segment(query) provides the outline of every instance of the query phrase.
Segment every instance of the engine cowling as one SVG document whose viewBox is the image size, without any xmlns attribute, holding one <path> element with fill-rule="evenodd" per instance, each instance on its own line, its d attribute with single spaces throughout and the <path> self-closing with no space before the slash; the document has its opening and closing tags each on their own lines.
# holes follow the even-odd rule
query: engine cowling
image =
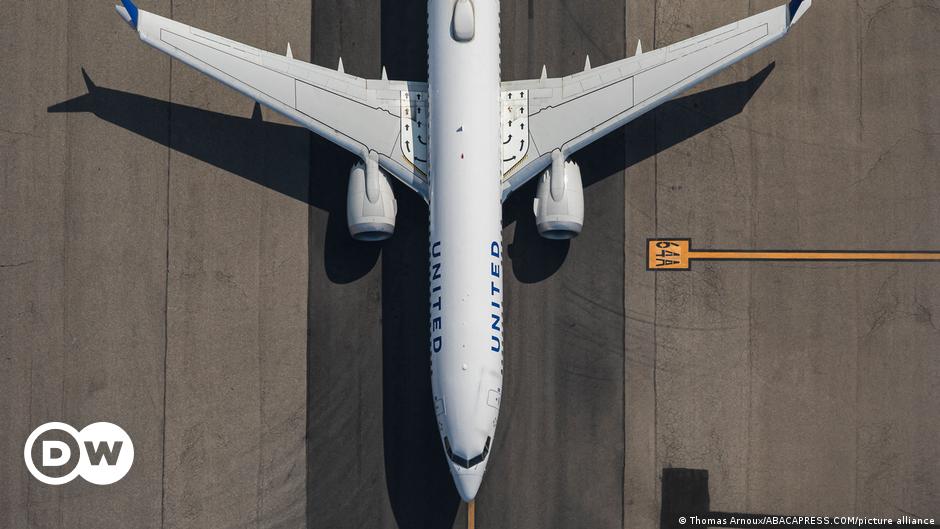
<svg viewBox="0 0 940 529">
<path fill-rule="evenodd" d="M 534 210 L 537 228 L 541 236 L 547 239 L 558 240 L 572 239 L 581 233 L 584 217 L 584 204 L 582 182 L 579 166 L 573 162 L 563 161 L 559 156 L 540 178 L 534 203 Z"/>
<path fill-rule="evenodd" d="M 350 172 L 347 197 L 347 221 L 351 236 L 357 240 L 370 242 L 386 240 L 394 234 L 397 211 L 397 203 L 388 177 L 378 166 L 377 161 L 369 160 L 365 163 L 360 162 L 354 165 Z"/>
</svg>

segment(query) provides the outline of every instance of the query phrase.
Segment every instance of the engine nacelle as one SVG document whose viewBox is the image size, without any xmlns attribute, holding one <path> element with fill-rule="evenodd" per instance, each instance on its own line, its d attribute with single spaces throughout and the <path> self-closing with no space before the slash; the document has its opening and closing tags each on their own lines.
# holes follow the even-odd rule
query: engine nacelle
<svg viewBox="0 0 940 529">
<path fill-rule="evenodd" d="M 347 220 L 351 237 L 361 241 L 380 241 L 388 239 L 394 234 L 397 211 L 397 202 L 387 175 L 378 166 L 376 160 L 369 160 L 355 164 L 350 171 L 347 199 Z"/>
<path fill-rule="evenodd" d="M 578 165 L 571 161 L 566 162 L 557 155 L 550 169 L 546 170 L 539 181 L 534 205 L 537 229 L 542 237 L 555 240 L 567 240 L 578 236 L 582 230 L 584 217 L 584 204 L 581 174 Z"/>
</svg>

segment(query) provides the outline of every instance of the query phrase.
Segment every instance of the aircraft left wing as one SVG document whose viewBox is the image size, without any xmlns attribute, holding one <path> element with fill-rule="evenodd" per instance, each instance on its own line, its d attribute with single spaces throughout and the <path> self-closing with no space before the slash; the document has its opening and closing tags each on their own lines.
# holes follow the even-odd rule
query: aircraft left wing
<svg viewBox="0 0 940 529">
<path fill-rule="evenodd" d="M 131 0 L 121 0 L 122 4 L 115 6 L 122 18 L 137 31 L 142 41 L 225 84 L 358 156 L 367 163 L 373 161 L 428 200 L 427 111 L 427 85 L 423 83 L 386 80 L 368 80 L 344 73 L 341 62 L 337 71 L 293 59 L 289 46 L 285 55 L 271 53 L 138 9 Z"/>
<path fill-rule="evenodd" d="M 813 0 L 794 0 L 789 3 L 664 48 L 645 53 L 638 47 L 636 56 L 593 69 L 587 61 L 584 71 L 562 78 L 549 78 L 543 73 L 542 79 L 506 82 L 502 83 L 503 199 L 549 166 L 554 155 L 563 159 L 727 67 L 782 38 L 793 24 L 810 8 Z"/>
</svg>

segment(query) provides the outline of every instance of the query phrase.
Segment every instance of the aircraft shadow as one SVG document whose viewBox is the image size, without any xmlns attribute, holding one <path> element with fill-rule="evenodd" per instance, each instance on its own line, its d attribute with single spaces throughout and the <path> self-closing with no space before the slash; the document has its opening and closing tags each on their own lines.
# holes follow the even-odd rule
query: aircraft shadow
<svg viewBox="0 0 940 529">
<path fill-rule="evenodd" d="M 335 156 L 348 162 L 342 172 L 336 175 L 318 171 L 311 174 L 307 150 L 311 135 L 307 130 L 299 127 L 263 121 L 260 108 L 256 103 L 250 117 L 233 116 L 126 92 L 97 86 L 83 68 L 82 73 L 87 90 L 86 94 L 48 107 L 48 113 L 91 113 L 103 120 L 184 154 L 329 213 L 329 223 L 326 235 L 325 268 L 331 281 L 342 284 L 353 282 L 368 273 L 377 264 L 380 246 L 357 242 L 350 237 L 346 225 L 346 175 L 355 160 L 345 151 L 335 147 Z M 172 128 L 167 127 L 168 115 L 172 120 Z"/>
<path fill-rule="evenodd" d="M 303 128 L 264 121 L 256 104 L 252 117 L 233 116 L 108 88 L 97 86 L 83 68 L 82 72 L 88 91 L 85 95 L 48 107 L 50 113 L 92 113 L 101 119 L 187 155 L 327 212 L 330 218 L 326 235 L 325 265 L 329 280 L 342 284 L 356 281 L 372 270 L 377 262 L 382 245 L 360 243 L 349 237 L 345 221 L 346 173 L 355 160 L 351 154 L 319 138 L 313 140 L 318 165 L 334 158 L 337 173 L 319 170 L 313 182 L 302 147 L 312 135 Z M 749 79 L 674 99 L 576 154 L 575 158 L 582 166 L 582 176 L 587 187 L 669 148 L 739 114 L 771 73 L 776 64 L 772 63 Z M 564 241 L 548 241 L 538 236 L 531 204 L 536 184 L 535 178 L 507 200 L 504 209 L 504 227 L 516 223 L 513 247 L 509 249 L 515 274 L 524 283 L 533 283 L 547 279 L 559 269 L 567 253 L 568 243 Z M 396 185 L 396 196 L 400 202 L 409 202 L 414 195 L 401 185 Z M 628 146 L 626 139 L 655 133 L 656 141 L 639 141 Z M 168 115 L 172 115 L 173 127 L 170 131 L 164 126 Z M 251 137 L 262 138 L 263 142 L 244 141 Z M 427 211 L 418 199 L 419 211 Z M 391 57 L 385 64 L 394 64 L 396 59 Z M 264 158 L 265 164 L 254 163 L 259 158 Z M 411 210 L 399 207 L 400 214 Z M 400 59 L 412 54 L 396 54 Z M 394 246 L 397 235 L 387 246 Z"/>
<path fill-rule="evenodd" d="M 263 121 L 257 105 L 250 118 L 228 115 L 95 85 L 83 68 L 87 94 L 48 107 L 50 113 L 91 113 L 99 118 L 164 146 L 329 213 L 323 258 L 328 280 L 338 284 L 352 283 L 370 273 L 382 253 L 382 342 L 383 424 L 396 426 L 382 429 L 387 492 L 396 523 L 401 528 L 452 527 L 460 503 L 442 455 L 430 397 L 427 274 L 428 231 L 427 208 L 421 199 L 396 182 L 394 186 L 399 203 L 397 235 L 382 244 L 359 243 L 350 237 L 346 226 L 346 175 L 354 160 L 353 156 L 299 127 Z M 772 63 L 750 79 L 678 98 L 577 154 L 586 187 L 677 144 L 740 113 L 774 68 Z M 509 250 L 515 276 L 530 284 L 550 278 L 561 266 L 569 250 L 568 242 L 548 241 L 538 237 L 531 206 L 536 184 L 532 181 L 505 203 L 504 226 L 516 223 L 513 245 Z M 417 30 L 425 21 L 423 0 L 401 0 L 382 13 L 414 12 L 415 25 L 383 21 L 383 62 L 395 78 L 426 79 L 426 29 Z M 628 146 L 628 138 L 640 138 L 655 131 L 655 141 L 639 141 Z M 308 349 L 308 361 L 315 361 Z"/>
</svg>

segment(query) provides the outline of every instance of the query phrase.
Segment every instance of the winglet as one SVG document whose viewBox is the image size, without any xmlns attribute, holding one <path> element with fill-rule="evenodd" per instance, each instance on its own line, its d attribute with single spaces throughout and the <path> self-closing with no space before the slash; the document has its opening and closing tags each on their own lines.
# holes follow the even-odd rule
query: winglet
<svg viewBox="0 0 940 529">
<path fill-rule="evenodd" d="M 540 79 L 542 81 L 544 81 L 548 79 L 547 66 L 543 64 L 543 67 Z"/>
<path fill-rule="evenodd" d="M 286 57 L 289 59 L 293 59 L 293 55 L 291 46 L 289 42 L 287 44 Z"/>
<path fill-rule="evenodd" d="M 589 55 L 587 55 L 585 59 L 585 62 L 584 71 L 590 71 L 592 67 L 591 64 Z"/>
<path fill-rule="evenodd" d="M 337 71 L 340 73 L 345 73 L 344 65 L 343 62 L 342 57 L 340 57 L 338 62 Z"/>
<path fill-rule="evenodd" d="M 791 26 L 797 22 L 809 9 L 812 5 L 812 0 L 791 0 L 788 6 L 788 13 L 789 21 L 788 26 Z"/>
<path fill-rule="evenodd" d="M 643 53 L 642 44 L 641 40 L 638 39 L 635 56 L 636 55 L 642 55 Z"/>
<path fill-rule="evenodd" d="M 139 10 L 132 0 L 121 0 L 122 5 L 116 5 L 115 9 L 124 20 L 135 29 L 137 29 L 139 16 Z"/>
</svg>

